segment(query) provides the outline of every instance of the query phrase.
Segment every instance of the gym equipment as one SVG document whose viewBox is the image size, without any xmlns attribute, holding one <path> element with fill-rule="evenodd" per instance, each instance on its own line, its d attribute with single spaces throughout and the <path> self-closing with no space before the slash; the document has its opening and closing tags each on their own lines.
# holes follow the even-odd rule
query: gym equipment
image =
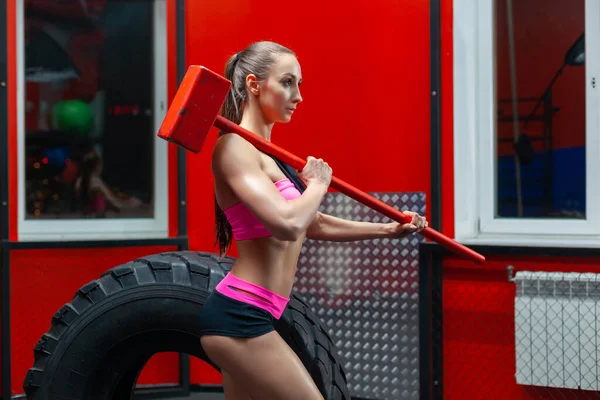
<svg viewBox="0 0 600 400">
<path fill-rule="evenodd" d="M 222 130 L 238 134 L 262 151 L 276 157 L 285 162 L 297 170 L 301 170 L 305 167 L 306 161 L 267 141 L 257 135 L 218 115 L 221 107 L 227 96 L 232 82 L 203 66 L 192 65 L 188 69 L 158 132 L 158 136 L 187 150 L 196 153 L 200 152 L 207 136 L 213 126 Z M 405 223 L 411 223 L 411 218 L 400 211 L 382 202 L 337 178 L 333 176 L 330 186 L 369 207 L 381 213 L 398 222 Z M 464 246 L 431 228 L 427 227 L 420 232 L 424 236 L 434 241 L 457 254 L 480 264 L 486 260 L 484 256 Z"/>
<path fill-rule="evenodd" d="M 81 100 L 74 99 L 57 103 L 52 110 L 52 124 L 54 129 L 82 135 L 87 135 L 92 131 L 94 124 L 94 114 L 89 104 Z"/>
<path fill-rule="evenodd" d="M 218 258 L 216 254 L 202 252 L 180 251 L 150 255 L 110 269 L 99 278 L 86 284 L 77 291 L 72 300 L 55 313 L 49 331 L 41 337 L 34 349 L 34 365 L 27 373 L 23 386 L 28 400 L 73 399 L 100 400 L 117 400 L 133 398 L 135 383 L 146 362 L 157 352 L 179 352 L 198 357 L 219 370 L 204 353 L 197 333 L 200 327 L 199 313 L 206 299 L 231 268 L 235 260 L 231 257 Z M 276 330 L 298 356 L 326 399 L 350 400 L 346 377 L 334 345 L 319 318 L 299 296 L 294 293 L 283 315 L 275 324 Z"/>
</svg>

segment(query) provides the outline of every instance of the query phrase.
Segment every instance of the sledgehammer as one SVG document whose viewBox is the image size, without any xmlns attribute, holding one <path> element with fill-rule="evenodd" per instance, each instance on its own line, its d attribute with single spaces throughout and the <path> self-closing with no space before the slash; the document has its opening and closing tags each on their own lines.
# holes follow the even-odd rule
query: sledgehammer
<svg viewBox="0 0 600 400">
<path fill-rule="evenodd" d="M 158 132 L 158 136 L 166 140 L 197 154 L 201 151 L 204 141 L 213 126 L 224 131 L 238 134 L 262 151 L 276 157 L 285 162 L 297 170 L 302 170 L 307 162 L 257 135 L 222 117 L 219 112 L 230 90 L 231 82 L 220 75 L 202 66 L 193 65 L 189 67 Z M 350 197 L 400 223 L 411 223 L 411 218 L 398 210 L 333 176 L 331 181 L 330 186 Z M 485 257 L 429 227 L 419 232 L 424 236 L 457 254 L 480 264 L 485 261 Z"/>
</svg>

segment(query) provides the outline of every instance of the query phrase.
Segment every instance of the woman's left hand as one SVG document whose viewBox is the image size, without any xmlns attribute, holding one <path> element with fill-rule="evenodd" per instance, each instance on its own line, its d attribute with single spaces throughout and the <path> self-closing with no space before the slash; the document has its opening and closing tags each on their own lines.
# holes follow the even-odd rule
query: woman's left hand
<svg viewBox="0 0 600 400">
<path fill-rule="evenodd" d="M 389 237 L 396 238 L 402 238 L 407 236 L 413 233 L 418 233 L 429 225 L 425 218 L 414 212 L 410 211 L 403 211 L 404 214 L 409 216 L 413 219 L 410 223 L 404 224 L 399 223 L 395 221 L 391 223 L 390 233 Z"/>
</svg>

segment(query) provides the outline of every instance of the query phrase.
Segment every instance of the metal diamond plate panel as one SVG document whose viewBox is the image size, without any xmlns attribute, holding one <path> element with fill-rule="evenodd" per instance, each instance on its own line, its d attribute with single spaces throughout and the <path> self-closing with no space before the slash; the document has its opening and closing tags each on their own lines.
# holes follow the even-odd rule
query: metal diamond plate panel
<svg viewBox="0 0 600 400">
<path fill-rule="evenodd" d="M 418 351 L 418 246 L 423 237 L 419 235 L 412 235 L 403 239 L 380 239 L 343 243 L 306 240 L 300 256 L 295 287 L 297 293 L 304 297 L 326 326 L 342 358 L 352 396 L 375 399 L 395 400 L 419 398 Z M 321 205 L 320 212 L 350 220 L 373 222 L 389 222 L 390 219 L 340 193 L 330 193 Z M 425 215 L 425 193 L 369 193 L 374 197 L 402 211 L 409 210 Z"/>
</svg>

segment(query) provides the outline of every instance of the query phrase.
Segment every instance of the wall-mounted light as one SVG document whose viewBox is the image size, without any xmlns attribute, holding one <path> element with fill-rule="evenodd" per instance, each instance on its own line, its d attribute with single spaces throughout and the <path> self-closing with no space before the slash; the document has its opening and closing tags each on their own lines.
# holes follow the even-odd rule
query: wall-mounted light
<svg viewBox="0 0 600 400">
<path fill-rule="evenodd" d="M 581 66 L 585 64 L 585 34 L 581 34 L 581 35 L 566 53 L 564 61 L 564 65 L 577 66 Z"/>
</svg>

